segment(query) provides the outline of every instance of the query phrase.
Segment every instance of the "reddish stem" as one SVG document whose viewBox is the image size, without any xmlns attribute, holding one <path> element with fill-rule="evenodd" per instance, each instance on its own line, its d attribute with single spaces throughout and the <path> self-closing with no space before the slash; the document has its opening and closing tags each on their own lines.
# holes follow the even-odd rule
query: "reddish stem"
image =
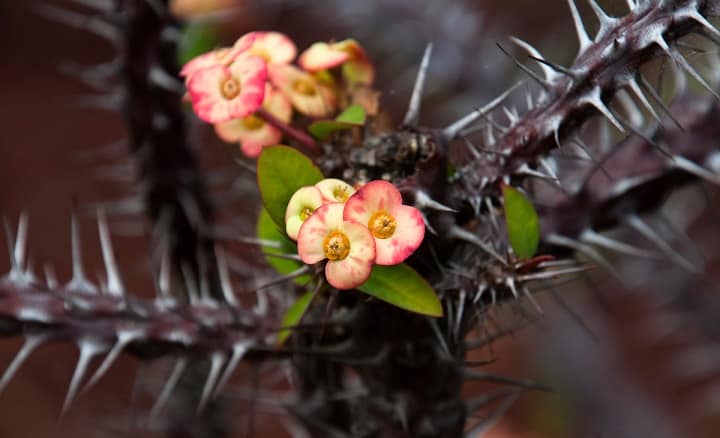
<svg viewBox="0 0 720 438">
<path fill-rule="evenodd" d="M 279 119 L 261 107 L 256 112 L 256 114 L 267 122 L 281 131 L 286 135 L 300 143 L 312 152 L 317 154 L 321 152 L 321 151 L 314 139 L 310 135 L 303 131 L 293 127 Z"/>
</svg>

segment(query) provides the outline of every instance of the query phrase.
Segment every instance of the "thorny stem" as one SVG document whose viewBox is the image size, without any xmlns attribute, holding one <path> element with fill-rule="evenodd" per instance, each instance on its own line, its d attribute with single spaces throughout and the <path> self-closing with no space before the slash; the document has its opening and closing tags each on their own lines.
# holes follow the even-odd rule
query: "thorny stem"
<svg viewBox="0 0 720 438">
<path fill-rule="evenodd" d="M 261 107 L 255 113 L 271 125 L 279 130 L 289 137 L 297 141 L 314 154 L 319 154 L 321 151 L 317 144 L 310 135 L 280 120 Z"/>
</svg>

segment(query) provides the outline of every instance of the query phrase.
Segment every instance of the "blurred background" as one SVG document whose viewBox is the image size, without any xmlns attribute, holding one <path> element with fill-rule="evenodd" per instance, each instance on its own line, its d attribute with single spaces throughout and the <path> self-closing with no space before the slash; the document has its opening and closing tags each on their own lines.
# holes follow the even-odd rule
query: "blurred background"
<svg viewBox="0 0 720 438">
<path fill-rule="evenodd" d="M 634 283 L 626 290 L 600 273 L 568 283 L 553 293 L 542 291 L 538 298 L 546 313 L 529 323 L 511 307 L 497 309 L 492 318 L 505 327 L 518 323 L 523 328 L 472 354 L 478 360 L 495 359 L 489 370 L 515 378 L 533 378 L 558 388 L 556 393 L 527 393 L 483 437 L 717 436 L 720 429 L 720 393 L 716 386 L 720 362 L 720 300 L 716 299 L 719 267 L 720 226 L 712 208 L 718 204 L 717 190 L 705 186 L 703 194 L 686 193 L 669 203 L 669 214 L 682 217 L 706 262 L 706 275 L 690 277 L 671 268 L 628 262 Z M 30 252 L 36 266 L 51 265 L 62 280 L 70 277 L 70 211 L 75 202 L 83 213 L 112 200 L 111 222 L 116 252 L 129 289 L 141 296 L 153 295 L 147 250 L 147 228 L 133 198 L 135 173 L 122 141 L 125 129 L 119 116 L 96 106 L 96 93 L 66 71 L 111 60 L 115 49 L 104 40 L 45 18 L 44 4 L 83 12 L 81 1 L 5 1 L 0 1 L 0 121 L 0 208 L 14 225 L 22 211 L 30 218 Z M 227 44 L 250 30 L 277 30 L 290 36 L 301 50 L 313 42 L 354 37 L 365 47 L 377 67 L 377 87 L 382 93 L 381 106 L 397 124 L 402 118 L 424 46 L 435 43 L 421 119 L 425 126 L 443 126 L 494 98 L 521 75 L 495 45 L 510 46 L 507 36 L 515 35 L 541 49 L 547 58 L 566 66 L 575 57 L 576 41 L 565 1 L 433 0 L 205 0 L 179 0 L 174 9 L 188 18 L 193 32 L 212 44 Z M 0 437 L 69 437 L 162 436 L 140 428 L 135 419 L 161 389 L 168 363 L 141 364 L 132 357 L 122 357 L 98 386 L 82 396 L 62 421 L 57 420 L 78 353 L 74 346 L 61 343 L 44 346 L 32 356 L 0 397 Z M 248 190 L 236 181 L 253 177 L 232 165 L 235 149 L 218 141 L 210 130 L 196 121 L 191 134 L 203 168 L 227 171 L 227 177 L 217 179 L 218 190 Z M 84 256 L 88 273 L 102 272 L 95 222 L 88 214 L 82 220 Z M 251 232 L 257 212 L 250 192 L 218 207 Z M 275 414 L 259 409 L 256 436 L 283 436 Z M 10 362 L 23 341 L 4 338 L 0 344 L 0 369 Z M 231 394 L 227 403 L 231 418 L 244 419 L 248 403 Z M 488 385 L 467 385 L 468 399 L 484 393 Z M 624 2 L 602 2 L 610 12 L 625 13 Z M 695 291 L 694 299 L 677 303 L 678 291 Z M 235 380 L 240 386 L 248 374 L 241 370 Z M 7 266 L 7 255 L 2 252 L 0 266 Z M 230 436 L 243 436 L 240 425 Z M 584 1 L 580 12 L 589 17 Z"/>
</svg>

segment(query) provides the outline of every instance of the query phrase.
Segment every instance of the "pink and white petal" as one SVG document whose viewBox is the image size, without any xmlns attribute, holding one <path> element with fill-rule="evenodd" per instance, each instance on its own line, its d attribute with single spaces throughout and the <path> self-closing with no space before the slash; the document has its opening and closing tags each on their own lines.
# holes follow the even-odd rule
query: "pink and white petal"
<svg viewBox="0 0 720 438">
<path fill-rule="evenodd" d="M 339 179 L 331 178 L 327 178 L 315 184 L 322 194 L 323 197 L 326 202 L 345 202 L 351 195 L 355 193 L 355 189 L 347 183 Z"/>
<path fill-rule="evenodd" d="M 221 85 L 223 81 L 229 78 L 230 74 L 224 66 L 216 66 L 198 70 L 189 78 L 187 86 L 192 102 L 193 108 L 198 117 L 207 122 L 212 123 L 218 123 L 227 121 L 233 118 L 229 111 L 227 103 L 220 91 Z"/>
<path fill-rule="evenodd" d="M 376 247 L 376 257 L 375 262 L 380 265 L 395 265 L 404 261 L 419 247 L 423 240 L 425 232 L 425 226 L 421 212 L 417 209 L 413 207 L 404 205 L 399 205 L 387 212 L 393 216 L 397 223 L 397 227 L 394 233 L 390 238 L 384 239 L 375 239 Z"/>
<path fill-rule="evenodd" d="M 288 124 L 292 117 L 292 107 L 291 103 L 286 96 L 271 85 L 267 82 L 263 106 L 267 111 L 280 120 Z"/>
<path fill-rule="evenodd" d="M 250 32 L 242 36 L 234 43 L 233 48 L 236 54 L 240 54 L 245 52 L 251 48 L 254 42 L 258 36 L 261 32 L 253 31 L 255 32 Z"/>
<path fill-rule="evenodd" d="M 305 115 L 313 117 L 322 117 L 330 115 L 333 111 L 333 106 L 327 102 L 325 98 L 319 93 L 312 95 L 308 95 L 294 92 L 289 95 L 291 101 L 296 110 Z"/>
<path fill-rule="evenodd" d="M 338 203 L 332 203 L 323 205 L 319 208 L 304 222 L 299 231 L 298 236 L 298 253 L 302 261 L 309 264 L 314 264 L 326 258 L 324 248 L 324 241 L 328 234 L 339 229 L 342 224 L 342 211 L 343 205 Z"/>
<path fill-rule="evenodd" d="M 305 70 L 311 72 L 315 72 L 336 67 L 349 59 L 349 54 L 341 50 L 337 50 L 327 43 L 323 42 L 316 42 L 303 52 L 300 57 L 298 63 Z"/>
<path fill-rule="evenodd" d="M 287 205 L 285 217 L 286 221 L 292 216 L 297 216 L 307 207 L 311 208 L 313 211 L 320 207 L 323 203 L 322 196 L 319 190 L 313 186 L 307 186 L 299 189 L 292 195 Z"/>
<path fill-rule="evenodd" d="M 216 133 L 220 139 L 227 143 L 239 142 L 246 130 L 242 119 L 238 118 L 229 121 L 215 124 L 214 127 Z"/>
<path fill-rule="evenodd" d="M 288 64 L 294 60 L 297 54 L 297 48 L 290 38 L 280 32 L 256 32 L 258 35 L 249 51 L 269 56 L 268 62 L 278 64 Z"/>
<path fill-rule="evenodd" d="M 393 208 L 402 204 L 402 196 L 396 187 L 392 184 L 383 180 L 375 180 L 366 184 L 347 200 L 344 212 L 344 219 L 353 221 L 367 226 L 370 219 L 373 214 L 379 211 L 384 211 L 388 212 Z"/>
<path fill-rule="evenodd" d="M 207 53 L 194 57 L 184 65 L 179 74 L 182 77 L 188 77 L 201 69 L 218 66 L 224 66 L 223 61 L 227 61 L 227 57 L 230 52 L 230 48 L 218 48 Z"/>
<path fill-rule="evenodd" d="M 241 149 L 248 157 L 255 158 L 259 155 L 263 147 L 279 144 L 283 136 L 283 133 L 277 129 L 266 123 L 261 128 L 252 130 L 248 130 L 245 132 L 240 140 L 241 144 Z"/>
<path fill-rule="evenodd" d="M 286 235 L 293 240 L 297 240 L 299 233 L 300 229 L 304 222 L 299 216 L 295 215 L 296 216 L 292 216 L 286 220 Z M 324 258 L 324 251 L 323 256 Z"/>
<path fill-rule="evenodd" d="M 328 261 L 325 270 L 326 279 L 332 286 L 338 289 L 351 289 L 359 286 L 365 282 L 370 276 L 375 256 L 375 247 L 374 240 L 368 229 L 361 225 L 350 222 L 345 222 L 342 227 L 342 231 L 347 236 L 350 243 L 350 250 L 348 255 L 344 260 Z"/>
<path fill-rule="evenodd" d="M 287 90 L 292 88 L 292 82 L 301 75 L 301 71 L 292 65 L 278 64 L 268 65 L 268 75 L 270 82 L 282 92 L 287 95 Z"/>
</svg>

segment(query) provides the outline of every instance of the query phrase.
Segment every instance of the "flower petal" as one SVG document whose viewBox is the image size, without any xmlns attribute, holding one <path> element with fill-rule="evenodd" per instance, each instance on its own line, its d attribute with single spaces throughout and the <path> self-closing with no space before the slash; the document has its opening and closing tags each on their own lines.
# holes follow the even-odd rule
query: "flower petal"
<svg viewBox="0 0 720 438">
<path fill-rule="evenodd" d="M 361 224 L 367 226 L 371 217 L 375 212 L 382 211 L 388 212 L 395 207 L 402 204 L 402 196 L 396 187 L 392 184 L 383 180 L 375 180 L 368 183 L 359 190 L 347 200 L 343 215 L 345 220 L 350 220 Z"/>
<path fill-rule="evenodd" d="M 350 56 L 348 52 L 339 50 L 327 43 L 323 42 L 316 42 L 303 52 L 300 57 L 298 63 L 304 70 L 311 72 L 315 72 L 335 67 L 343 63 L 348 60 Z"/>
<path fill-rule="evenodd" d="M 343 222 L 341 231 L 347 236 L 350 243 L 350 251 L 348 255 L 345 259 L 328 262 L 325 268 L 325 272 L 326 278 L 329 284 L 338 289 L 351 289 L 359 286 L 365 282 L 370 276 L 375 256 L 375 246 L 374 239 L 368 229 L 362 225 L 350 222 Z"/>
<path fill-rule="evenodd" d="M 330 203 L 322 206 L 315 211 L 301 226 L 298 234 L 298 253 L 302 261 L 308 264 L 314 264 L 326 258 L 325 252 L 323 246 L 325 237 L 333 231 L 340 229 L 342 222 L 342 216 L 343 204 L 337 203 Z"/>
<path fill-rule="evenodd" d="M 331 178 L 327 178 L 315 184 L 322 194 L 323 198 L 326 202 L 338 202 L 345 203 L 349 197 L 355 193 L 355 189 L 347 183 L 339 179 Z"/>
<path fill-rule="evenodd" d="M 226 47 L 218 48 L 207 53 L 195 57 L 185 64 L 179 74 L 182 77 L 189 77 L 199 70 L 205 68 L 229 65 L 239 53 L 234 48 Z"/>
<path fill-rule="evenodd" d="M 203 120 L 210 123 L 217 123 L 226 121 L 232 119 L 227 102 L 223 97 L 220 90 L 222 82 L 230 77 L 229 71 L 224 66 L 216 66 L 198 70 L 188 79 L 187 86 L 192 102 L 193 108 L 198 117 Z"/>
<path fill-rule="evenodd" d="M 319 82 L 316 78 L 292 65 L 280 65 L 272 64 L 268 66 L 270 79 L 273 84 L 280 89 L 283 94 L 289 98 L 293 106 L 300 112 L 306 115 L 317 117 L 322 117 L 330 114 L 334 111 L 336 103 L 334 94 L 331 89 Z"/>
<path fill-rule="evenodd" d="M 268 32 L 262 31 L 260 32 L 254 32 L 255 38 L 249 50 L 251 54 L 262 57 L 267 63 L 280 64 L 288 64 L 294 60 L 297 54 L 297 48 L 290 38 L 279 32 Z"/>
<path fill-rule="evenodd" d="M 244 117 L 256 111 L 262 104 L 265 93 L 265 83 L 267 76 L 267 67 L 262 58 L 255 56 L 247 56 L 238 59 L 230 65 L 229 70 L 232 76 L 240 82 L 240 94 L 231 100 L 229 112 L 233 117 Z"/>
<path fill-rule="evenodd" d="M 301 216 L 306 208 L 313 212 L 323 204 L 322 196 L 319 190 L 313 186 L 307 186 L 297 190 L 289 200 L 285 215 L 286 227 L 286 232 L 293 240 L 297 239 L 300 227 L 304 221 Z"/>
<path fill-rule="evenodd" d="M 425 225 L 421 212 L 417 209 L 413 207 L 405 205 L 398 205 L 388 212 L 395 220 L 397 224 L 395 231 L 391 237 L 386 239 L 375 239 L 376 249 L 376 256 L 375 263 L 382 265 L 395 265 L 404 261 L 419 247 L 423 240 L 425 232 Z"/>
</svg>

